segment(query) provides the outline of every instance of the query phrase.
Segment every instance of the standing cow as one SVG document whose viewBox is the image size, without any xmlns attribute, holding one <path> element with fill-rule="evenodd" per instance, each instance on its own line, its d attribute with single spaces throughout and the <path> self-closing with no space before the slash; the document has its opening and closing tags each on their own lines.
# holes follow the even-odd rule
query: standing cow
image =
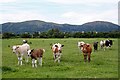
<svg viewBox="0 0 120 80">
<path fill-rule="evenodd" d="M 53 54 L 54 60 L 54 62 L 58 61 L 59 64 L 60 60 L 62 53 L 62 49 L 64 45 L 63 45 L 59 43 L 55 43 L 57 44 L 53 44 L 52 47 Z"/>
<path fill-rule="evenodd" d="M 94 51 L 96 51 L 98 50 L 98 42 L 95 42 L 93 43 Z"/>
<path fill-rule="evenodd" d="M 32 67 L 37 67 L 37 59 L 39 59 L 39 65 L 42 66 L 42 60 L 43 54 L 45 51 L 45 49 L 31 49 L 33 50 L 28 50 L 28 56 L 31 56 L 32 62 Z"/>
<path fill-rule="evenodd" d="M 100 42 L 100 46 L 102 50 L 103 48 L 105 52 L 105 48 L 108 48 L 112 46 L 113 45 L 113 41 L 111 40 L 107 40 L 109 39 L 105 40 L 101 40 Z"/>
<path fill-rule="evenodd" d="M 85 63 L 86 62 L 88 57 L 88 62 L 92 61 L 91 60 L 91 57 L 92 49 L 91 45 L 87 43 L 87 44 L 82 45 L 83 48 L 82 49 L 83 54 Z"/>
<path fill-rule="evenodd" d="M 22 59 L 24 55 L 26 58 L 26 62 L 28 62 L 28 60 L 27 51 L 30 50 L 30 46 L 26 43 L 22 45 L 15 45 L 12 47 L 13 53 L 16 53 L 18 60 L 18 65 L 22 65 Z"/>
</svg>

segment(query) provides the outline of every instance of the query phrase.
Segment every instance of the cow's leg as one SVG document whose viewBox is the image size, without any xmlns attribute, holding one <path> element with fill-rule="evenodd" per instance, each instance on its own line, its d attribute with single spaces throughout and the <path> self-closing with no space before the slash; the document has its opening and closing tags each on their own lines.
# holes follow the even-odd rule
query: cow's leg
<svg viewBox="0 0 120 80">
<path fill-rule="evenodd" d="M 85 63 L 87 60 L 87 56 L 88 55 L 84 54 L 84 59 Z"/>
<path fill-rule="evenodd" d="M 102 48 L 100 49 L 103 49 L 103 45 L 99 46 Z"/>
<path fill-rule="evenodd" d="M 61 54 L 59 54 L 58 57 L 58 63 L 60 63 Z"/>
<path fill-rule="evenodd" d="M 18 65 L 20 65 L 20 57 L 18 55 Z"/>
<path fill-rule="evenodd" d="M 104 45 L 104 52 L 106 48 Z"/>
<path fill-rule="evenodd" d="M 57 60 L 59 64 L 60 60 L 60 56 L 59 56 L 55 59 L 55 63 Z"/>
<path fill-rule="evenodd" d="M 56 53 L 55 56 L 56 56 L 54 61 L 55 63 L 58 59 L 58 53 Z"/>
<path fill-rule="evenodd" d="M 22 65 L 22 56 L 18 56 L 18 65 Z"/>
<path fill-rule="evenodd" d="M 90 56 L 92 54 L 88 53 L 88 62 L 90 62 L 91 61 Z"/>
<path fill-rule="evenodd" d="M 32 67 L 34 67 L 35 61 L 35 59 L 32 59 Z"/>
<path fill-rule="evenodd" d="M 28 64 L 28 55 L 26 55 L 26 61 Z"/>
<path fill-rule="evenodd" d="M 58 53 L 54 54 L 54 62 L 58 61 L 57 60 L 58 55 L 56 54 Z"/>
<path fill-rule="evenodd" d="M 25 63 L 26 61 L 28 64 L 28 57 L 27 53 L 23 52 L 25 53 L 21 54 L 25 59 Z"/>
<path fill-rule="evenodd" d="M 22 65 L 22 55 L 20 58 L 20 65 Z"/>
<path fill-rule="evenodd" d="M 20 57 L 16 52 L 16 55 L 18 59 L 18 66 L 20 63 Z"/>
<path fill-rule="evenodd" d="M 56 58 L 56 53 L 53 53 L 53 57 L 55 61 Z"/>
<path fill-rule="evenodd" d="M 42 66 L 42 57 L 40 57 L 39 60 L 39 65 Z"/>
<path fill-rule="evenodd" d="M 36 68 L 37 66 L 37 59 L 35 59 L 35 63 L 34 64 Z"/>
</svg>

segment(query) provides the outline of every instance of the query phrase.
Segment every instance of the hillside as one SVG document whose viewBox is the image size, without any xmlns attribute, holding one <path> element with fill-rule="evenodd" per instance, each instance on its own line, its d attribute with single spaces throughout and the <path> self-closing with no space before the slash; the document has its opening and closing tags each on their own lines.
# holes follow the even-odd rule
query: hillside
<svg viewBox="0 0 120 80">
<path fill-rule="evenodd" d="M 13 23 L 9 22 L 7 23 L 3 23 L 2 26 L 2 32 L 5 33 L 3 32 L 8 32 L 21 33 L 28 32 L 32 33 L 38 31 L 36 32 L 40 31 L 41 32 L 46 31 L 53 28 L 57 28 L 61 31 L 68 32 L 86 31 L 86 32 L 90 31 L 105 32 L 111 31 L 120 30 L 120 29 L 118 29 L 120 26 L 117 25 L 109 22 L 99 21 L 97 21 L 86 23 L 82 25 L 76 25 L 64 24 L 60 24 L 49 22 L 42 21 L 38 20 L 34 20 L 30 21 L 20 22 Z"/>
</svg>

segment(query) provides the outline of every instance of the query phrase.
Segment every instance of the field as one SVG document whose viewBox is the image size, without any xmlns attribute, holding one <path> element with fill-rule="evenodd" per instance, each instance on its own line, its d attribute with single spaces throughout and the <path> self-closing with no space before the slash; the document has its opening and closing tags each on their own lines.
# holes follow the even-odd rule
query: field
<svg viewBox="0 0 120 80">
<path fill-rule="evenodd" d="M 113 46 L 105 51 L 101 50 L 100 48 L 100 46 L 98 51 L 94 52 L 94 49 L 91 55 L 91 61 L 90 63 L 86 62 L 86 64 L 83 59 L 83 55 L 79 50 L 77 46 L 77 42 L 80 41 L 84 41 L 84 42 L 92 44 L 94 41 L 98 41 L 106 39 L 104 38 L 77 38 L 59 39 L 26 39 L 30 42 L 32 42 L 32 44 L 30 44 L 31 48 L 31 49 L 36 48 L 44 48 L 46 51 L 43 57 L 43 65 L 42 67 L 38 66 L 37 68 L 32 68 L 31 64 L 31 60 L 29 57 L 29 63 L 26 63 L 24 60 L 22 66 L 18 66 L 17 63 L 17 58 L 15 54 L 13 54 L 11 48 L 7 46 L 9 45 L 11 46 L 17 44 L 21 44 L 23 39 L 21 38 L 19 39 L 3 39 L 2 42 L 2 78 L 118 78 L 118 40 L 112 38 L 112 40 L 114 40 Z M 63 48 L 63 54 L 61 58 L 61 62 L 59 63 L 54 63 L 53 56 L 51 49 L 50 43 L 56 43 L 54 42 L 58 42 L 65 45 Z"/>
</svg>

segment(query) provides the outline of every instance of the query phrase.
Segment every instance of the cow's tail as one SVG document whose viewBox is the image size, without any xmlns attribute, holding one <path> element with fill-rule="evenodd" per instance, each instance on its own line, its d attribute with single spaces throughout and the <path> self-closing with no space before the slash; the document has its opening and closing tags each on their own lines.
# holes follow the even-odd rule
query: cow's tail
<svg viewBox="0 0 120 80">
<path fill-rule="evenodd" d="M 45 52 L 45 49 L 43 49 L 43 52 Z"/>
</svg>

